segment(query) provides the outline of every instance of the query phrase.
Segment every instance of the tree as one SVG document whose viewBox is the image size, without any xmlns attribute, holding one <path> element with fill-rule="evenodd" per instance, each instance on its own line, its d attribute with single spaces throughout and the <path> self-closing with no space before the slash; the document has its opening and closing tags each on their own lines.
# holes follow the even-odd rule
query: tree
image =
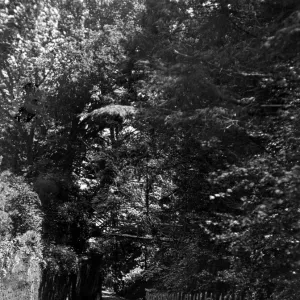
<svg viewBox="0 0 300 300">
<path fill-rule="evenodd" d="M 3 168 L 25 175 L 40 197 L 44 215 L 43 238 L 48 250 L 43 253 L 49 267 L 45 269 L 42 290 L 44 299 L 97 299 L 105 277 L 118 291 L 126 286 L 125 274 L 137 267 L 143 280 L 150 279 L 160 289 L 193 291 L 202 287 L 222 293 L 231 290 L 251 293 L 254 300 L 281 297 L 292 298 L 298 281 L 297 273 L 298 225 L 297 187 L 298 141 L 297 113 L 299 73 L 298 39 L 299 17 L 297 1 L 195 1 L 191 0 L 169 1 L 87 1 L 13 2 L 7 3 L 2 26 L 1 87 L 2 141 Z M 18 117 L 22 118 L 25 111 L 30 112 L 24 117 L 29 122 L 19 122 L 13 117 L 20 107 L 25 107 Z M 55 287 L 51 293 L 47 288 L 49 281 Z"/>
</svg>

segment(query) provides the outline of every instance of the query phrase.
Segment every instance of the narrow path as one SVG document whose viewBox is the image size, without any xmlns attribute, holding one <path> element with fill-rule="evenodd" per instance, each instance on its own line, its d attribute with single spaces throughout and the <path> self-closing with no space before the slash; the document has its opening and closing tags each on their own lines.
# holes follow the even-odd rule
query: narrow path
<svg viewBox="0 0 300 300">
<path fill-rule="evenodd" d="M 126 300 L 125 298 L 118 296 L 113 292 L 107 290 L 103 290 L 105 291 L 102 291 L 102 296 L 103 300 Z"/>
</svg>

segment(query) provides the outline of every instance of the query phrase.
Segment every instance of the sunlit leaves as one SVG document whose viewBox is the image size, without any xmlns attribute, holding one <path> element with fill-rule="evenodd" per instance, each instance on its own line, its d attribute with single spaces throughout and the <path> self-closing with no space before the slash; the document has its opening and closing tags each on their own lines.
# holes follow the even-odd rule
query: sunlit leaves
<svg viewBox="0 0 300 300">
<path fill-rule="evenodd" d="M 27 278 L 27 272 L 30 268 L 33 276 L 38 276 L 38 268 L 34 270 L 41 259 L 41 254 L 42 248 L 40 235 L 41 231 L 42 214 L 38 206 L 39 202 L 37 195 L 31 189 L 22 179 L 15 176 L 8 172 L 1 173 L 0 180 L 1 195 L 0 200 L 1 209 L 0 252 L 0 277 L 17 282 L 21 279 L 24 280 L 33 280 L 33 278 Z M 22 279 L 17 277 L 22 275 Z"/>
</svg>

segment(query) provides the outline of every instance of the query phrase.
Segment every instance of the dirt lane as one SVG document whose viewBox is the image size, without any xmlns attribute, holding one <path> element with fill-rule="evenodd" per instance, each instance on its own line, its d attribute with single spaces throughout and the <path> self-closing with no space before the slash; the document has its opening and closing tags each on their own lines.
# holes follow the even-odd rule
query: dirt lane
<svg viewBox="0 0 300 300">
<path fill-rule="evenodd" d="M 103 300 L 125 300 L 127 299 L 118 296 L 113 292 L 105 290 L 106 291 L 102 291 L 102 296 Z"/>
</svg>

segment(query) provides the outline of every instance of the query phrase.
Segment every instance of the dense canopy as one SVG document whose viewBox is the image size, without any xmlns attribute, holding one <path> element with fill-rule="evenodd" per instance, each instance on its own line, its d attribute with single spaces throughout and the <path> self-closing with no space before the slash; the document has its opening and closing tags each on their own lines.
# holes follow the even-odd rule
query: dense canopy
<svg viewBox="0 0 300 300">
<path fill-rule="evenodd" d="M 297 0 L 69 0 L 8 0 L 0 2 L 0 152 L 1 156 L 0 195 L 0 279 L 13 277 L 13 261 L 26 251 L 41 264 L 40 298 L 44 300 L 60 300 L 98 299 L 102 287 L 109 287 L 133 300 L 143 297 L 146 287 L 169 292 L 195 292 L 200 290 L 222 294 L 232 292 L 251 295 L 253 300 L 275 299 L 286 300 L 297 299 L 300 277 L 300 189 L 300 126 L 300 6 Z"/>
</svg>

